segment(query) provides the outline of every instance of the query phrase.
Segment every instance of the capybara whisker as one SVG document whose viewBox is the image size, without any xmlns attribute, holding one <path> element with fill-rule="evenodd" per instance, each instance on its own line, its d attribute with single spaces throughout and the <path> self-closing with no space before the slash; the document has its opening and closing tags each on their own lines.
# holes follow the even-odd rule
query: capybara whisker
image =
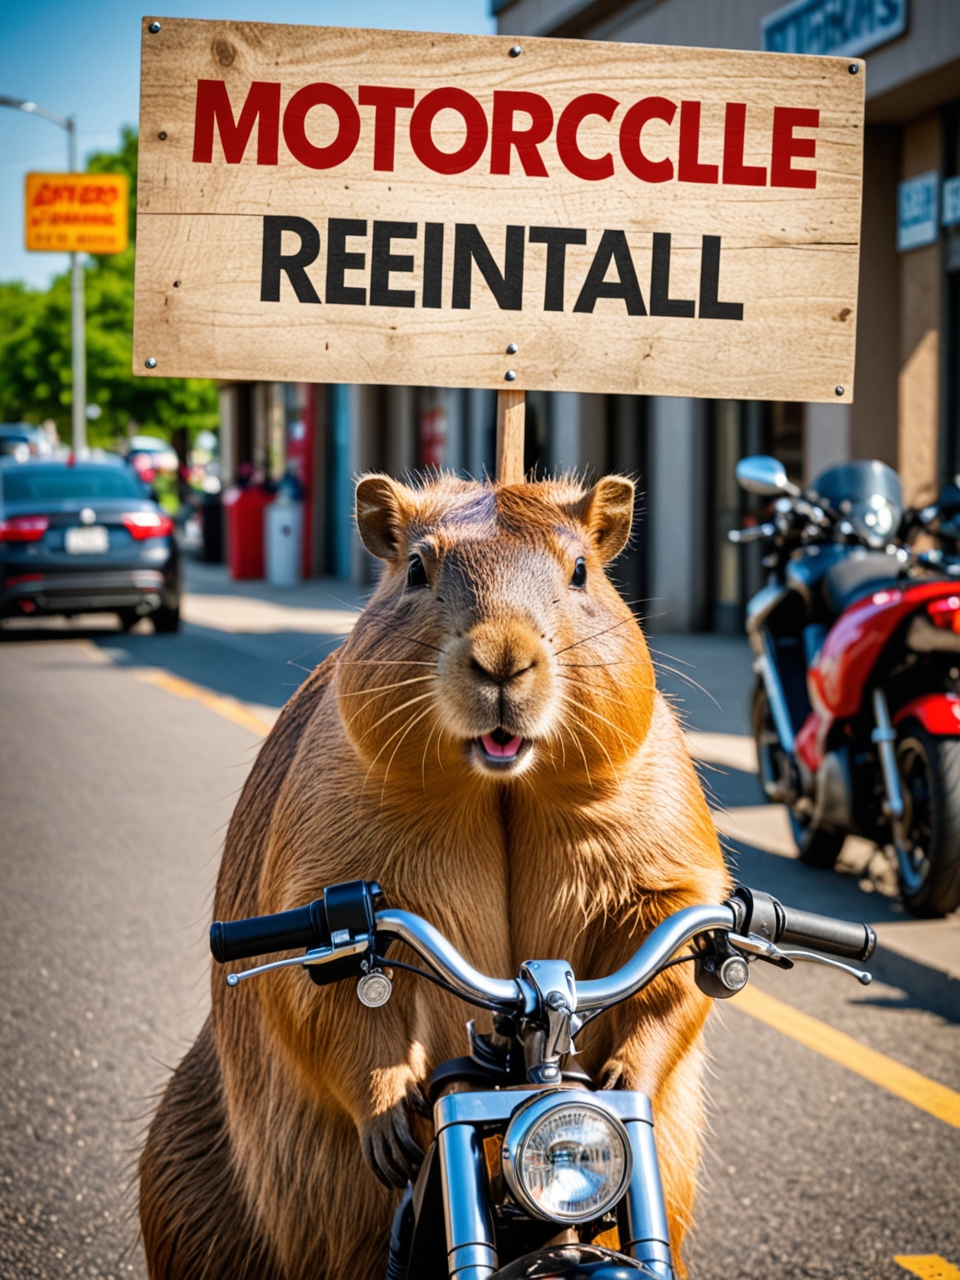
<svg viewBox="0 0 960 1280">
<path fill-rule="evenodd" d="M 697 691 L 702 693 L 710 699 L 719 710 L 721 710 L 720 704 L 709 691 L 687 674 L 663 663 L 657 662 L 654 665 L 657 670 L 665 671 L 673 675 Z"/>
<path fill-rule="evenodd" d="M 381 717 L 362 734 L 358 740 L 361 741 L 368 736 L 389 719 L 408 707 L 420 702 L 433 696 L 432 690 L 414 697 L 396 707 L 392 708 Z"/>
<path fill-rule="evenodd" d="M 416 637 L 412 636 L 382 619 L 377 619 L 378 625 L 390 630 L 405 639 L 409 640 L 413 643 L 417 644 L 442 654 L 445 651 L 440 647 L 421 640 Z"/>
<path fill-rule="evenodd" d="M 393 683 L 388 685 L 370 688 L 364 688 L 344 693 L 340 696 L 347 697 L 368 696 L 413 684 L 436 679 L 436 675 L 424 675 Z"/>
<path fill-rule="evenodd" d="M 618 628 L 623 626 L 634 620 L 631 615 L 629 618 L 624 618 L 610 626 L 576 641 L 561 649 L 555 651 L 555 656 L 559 657 L 562 654 L 585 643 L 599 638 Z"/>
<path fill-rule="evenodd" d="M 379 659 L 341 659 L 337 665 L 344 666 L 373 665 L 379 666 L 386 665 L 400 665 L 405 666 L 424 665 L 436 668 L 437 660 L 430 661 L 419 659 L 403 659 L 399 660 Z"/>
<path fill-rule="evenodd" d="M 411 729 L 430 712 L 430 707 L 422 711 L 411 719 L 396 745 L 385 770 L 383 784 L 381 791 L 381 806 L 382 806 L 390 768 L 400 748 Z"/>
<path fill-rule="evenodd" d="M 564 694 L 564 698 L 566 702 L 577 707 L 607 724 L 625 739 L 632 747 L 636 748 L 640 744 L 622 729 L 622 728 L 587 705 L 574 698 L 569 694 Z"/>
<path fill-rule="evenodd" d="M 573 717 L 575 723 L 586 732 L 596 741 L 610 765 L 611 770 L 619 785 L 619 777 L 612 759 L 603 742 L 583 721 L 576 717 Z"/>
</svg>

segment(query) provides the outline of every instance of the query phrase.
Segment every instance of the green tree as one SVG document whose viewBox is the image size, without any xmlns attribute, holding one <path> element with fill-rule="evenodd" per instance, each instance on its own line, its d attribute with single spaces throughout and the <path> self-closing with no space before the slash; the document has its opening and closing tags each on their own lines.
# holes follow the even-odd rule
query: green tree
<svg viewBox="0 0 960 1280">
<path fill-rule="evenodd" d="M 87 171 L 94 173 L 126 172 L 131 185 L 130 244 L 123 254 L 92 257 L 85 267 L 87 383 L 88 403 L 99 405 L 101 416 L 87 424 L 90 444 L 109 445 L 125 432 L 131 420 L 147 431 L 169 437 L 173 428 L 186 427 L 191 437 L 203 429 L 215 428 L 218 422 L 216 384 L 204 379 L 136 378 L 132 372 L 132 354 L 137 166 L 137 135 L 133 128 L 123 127 L 119 149 L 88 156 Z M 69 439 L 72 398 L 70 299 L 70 273 L 63 273 L 45 290 L 32 289 L 19 282 L 0 283 L 0 420 L 38 422 L 52 417 L 63 439 Z"/>
</svg>

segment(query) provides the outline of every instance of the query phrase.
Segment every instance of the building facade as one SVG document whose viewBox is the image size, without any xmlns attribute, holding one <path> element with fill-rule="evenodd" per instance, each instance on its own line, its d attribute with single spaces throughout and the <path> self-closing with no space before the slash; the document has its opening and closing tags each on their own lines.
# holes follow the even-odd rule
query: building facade
<svg viewBox="0 0 960 1280">
<path fill-rule="evenodd" d="M 528 394 L 525 464 L 539 471 L 624 472 L 636 477 L 641 496 L 632 546 L 616 565 L 615 575 L 652 630 L 740 630 L 744 603 L 760 581 L 759 561 L 727 543 L 725 532 L 743 518 L 748 503 L 733 479 L 737 458 L 761 450 L 782 458 L 792 478 L 807 483 L 830 464 L 855 457 L 877 457 L 899 470 L 907 504 L 928 502 L 960 465 L 960 0 L 800 0 L 783 6 L 768 0 L 492 0 L 501 34 L 834 54 L 867 58 L 866 119 L 855 394 L 853 405 L 745 402 L 557 393 Z M 292 465 L 308 495 L 307 570 L 367 580 L 372 570 L 350 524 L 352 480 L 359 471 L 378 467 L 398 476 L 437 465 L 477 476 L 493 471 L 495 393 L 441 388 L 254 386 L 223 389 L 224 474 L 245 462 L 274 477 Z"/>
</svg>

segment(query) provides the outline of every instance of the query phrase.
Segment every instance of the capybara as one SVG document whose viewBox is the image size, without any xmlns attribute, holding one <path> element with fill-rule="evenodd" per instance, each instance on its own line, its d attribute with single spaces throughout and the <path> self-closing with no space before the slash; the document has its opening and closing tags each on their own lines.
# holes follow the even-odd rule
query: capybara
<svg viewBox="0 0 960 1280">
<path fill-rule="evenodd" d="M 390 904 L 425 916 L 482 972 L 510 978 L 526 958 L 566 958 L 582 980 L 619 968 L 663 917 L 695 902 L 721 902 L 729 888 L 715 830 L 677 721 L 659 692 L 642 630 L 604 571 L 629 538 L 635 494 L 630 480 L 609 476 L 588 489 L 569 479 L 505 485 L 440 477 L 413 488 L 373 474 L 357 484 L 357 519 L 363 543 L 384 565 L 378 587 L 344 644 L 317 667 L 284 709 L 250 773 L 229 827 L 215 897 L 214 918 L 233 919 L 283 910 L 312 901 L 327 884 L 362 878 L 378 880 Z M 150 1274 L 155 1280 L 384 1280 L 391 1211 L 429 1133 L 422 1089 L 436 1065 L 465 1051 L 468 1006 L 411 974 L 395 969 L 394 997 L 380 1010 L 362 1006 L 352 981 L 320 988 L 297 966 L 228 989 L 218 966 L 212 973 L 212 1013 L 164 1092 L 140 1161 L 140 1215 Z M 672 967 L 636 997 L 592 1022 L 581 1035 L 579 1064 L 604 1086 L 643 1090 L 652 1097 L 675 1258 L 691 1221 L 701 1129 L 702 1028 L 708 1007 L 688 965 Z"/>
</svg>

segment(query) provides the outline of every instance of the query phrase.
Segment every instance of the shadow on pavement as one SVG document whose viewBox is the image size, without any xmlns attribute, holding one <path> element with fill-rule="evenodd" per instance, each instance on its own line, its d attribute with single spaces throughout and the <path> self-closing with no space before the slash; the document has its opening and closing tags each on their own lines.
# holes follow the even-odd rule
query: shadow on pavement
<svg viewBox="0 0 960 1280">
<path fill-rule="evenodd" d="M 342 634 L 323 635 L 315 632 L 277 631 L 261 634 L 231 632 L 185 623 L 177 634 L 155 635 L 147 621 L 128 634 L 120 631 L 113 615 L 104 615 L 102 622 L 90 615 L 77 620 L 51 619 L 37 626 L 0 627 L 0 643 L 8 645 L 34 643 L 61 643 L 79 640 L 90 642 L 109 655 L 115 665 L 131 668 L 160 669 L 236 700 L 280 709 L 315 666 L 345 639 Z"/>
<path fill-rule="evenodd" d="M 98 645 L 108 652 L 116 664 L 128 667 L 161 668 L 182 678 L 238 700 L 278 708 L 282 707 L 309 674 L 345 638 L 339 634 L 327 636 L 313 633 L 276 632 L 265 635 L 229 633 L 190 624 L 175 636 L 164 636 L 133 634 L 98 637 Z"/>
<path fill-rule="evenodd" d="M 808 867 L 794 859 L 780 857 L 742 843 L 724 839 L 727 862 L 735 881 L 770 893 L 789 906 L 830 916 L 877 925 L 900 922 L 910 918 L 899 901 L 876 892 L 866 893 L 855 875 Z M 872 998 L 867 992 L 858 998 L 859 1003 L 923 1009 L 960 1024 L 960 982 L 947 973 L 881 945 L 866 966 L 877 980 L 905 992 L 904 1000 L 896 1001 L 888 997 Z"/>
<path fill-rule="evenodd" d="M 713 808 L 733 808 L 766 804 L 767 800 L 757 775 L 725 765 L 717 765 L 695 760 L 696 771 Z"/>
</svg>

